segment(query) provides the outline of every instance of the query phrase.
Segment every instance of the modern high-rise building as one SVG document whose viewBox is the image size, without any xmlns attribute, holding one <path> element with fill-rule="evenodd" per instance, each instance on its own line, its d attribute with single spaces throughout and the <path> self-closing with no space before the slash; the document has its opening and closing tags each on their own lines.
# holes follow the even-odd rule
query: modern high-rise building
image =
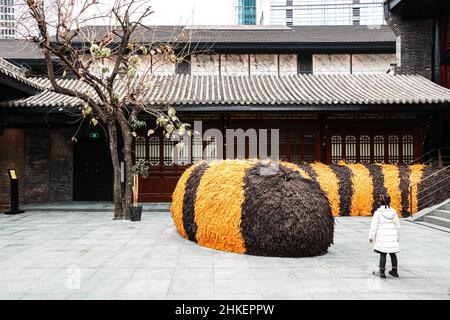
<svg viewBox="0 0 450 320">
<path fill-rule="evenodd" d="M 14 8 L 14 0 L 0 0 L 0 39 L 11 38 L 15 37 L 16 33 L 15 13 Z"/>
<path fill-rule="evenodd" d="M 385 24 L 383 12 L 383 0 L 266 0 L 264 15 L 264 23 L 274 25 L 285 25 L 289 26 L 294 25 L 381 25 Z"/>
<path fill-rule="evenodd" d="M 234 2 L 235 16 L 235 20 L 236 24 L 241 25 L 256 25 L 258 21 L 257 20 L 257 0 L 235 0 Z"/>
</svg>

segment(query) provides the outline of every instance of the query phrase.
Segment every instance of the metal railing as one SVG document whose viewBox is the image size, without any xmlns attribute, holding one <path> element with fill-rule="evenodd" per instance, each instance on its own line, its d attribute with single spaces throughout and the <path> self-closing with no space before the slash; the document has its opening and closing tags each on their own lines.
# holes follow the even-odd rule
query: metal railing
<svg viewBox="0 0 450 320">
<path fill-rule="evenodd" d="M 417 212 L 431 205 L 434 205 L 438 203 L 445 200 L 449 193 L 450 183 L 450 166 L 446 166 L 441 169 L 435 172 L 429 176 L 423 179 L 418 183 L 414 186 L 410 186 L 409 194 L 410 196 L 409 205 L 410 203 L 410 213 L 411 217 L 414 213 L 413 194 L 413 188 L 416 187 L 417 189 Z M 419 184 L 426 182 L 433 178 L 442 176 L 443 177 L 431 184 L 425 188 L 419 190 Z M 448 192 L 442 192 L 446 190 Z M 442 193 L 441 195 L 438 193 Z"/>
<path fill-rule="evenodd" d="M 441 148 L 436 148 L 429 151 L 423 154 L 419 157 L 413 160 L 412 163 L 422 163 L 427 165 L 435 163 L 439 166 L 450 163 L 450 155 L 446 155 L 442 153 L 448 150 L 449 152 L 447 153 L 450 153 L 450 147 L 443 147 Z M 425 159 L 427 161 L 422 161 Z"/>
</svg>

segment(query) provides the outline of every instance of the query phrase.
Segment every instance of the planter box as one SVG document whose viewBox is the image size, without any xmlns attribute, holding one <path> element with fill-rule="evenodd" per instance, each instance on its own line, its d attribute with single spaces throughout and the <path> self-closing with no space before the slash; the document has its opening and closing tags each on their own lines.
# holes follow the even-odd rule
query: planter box
<svg viewBox="0 0 450 320">
<path fill-rule="evenodd" d="M 141 220 L 142 212 L 143 208 L 142 205 L 140 205 L 136 207 L 134 206 L 130 206 L 130 217 L 131 221 L 139 221 Z"/>
</svg>

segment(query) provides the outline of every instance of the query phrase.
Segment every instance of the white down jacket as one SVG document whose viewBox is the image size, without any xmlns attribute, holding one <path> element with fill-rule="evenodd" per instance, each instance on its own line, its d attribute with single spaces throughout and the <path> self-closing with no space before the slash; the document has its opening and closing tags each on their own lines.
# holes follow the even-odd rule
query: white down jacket
<svg viewBox="0 0 450 320">
<path fill-rule="evenodd" d="M 372 239 L 374 244 L 374 250 L 386 253 L 395 253 L 400 251 L 399 245 L 400 225 L 399 219 L 397 213 L 394 209 L 390 208 L 386 208 L 382 205 L 374 214 L 371 222 L 369 234 L 369 239 Z"/>
</svg>

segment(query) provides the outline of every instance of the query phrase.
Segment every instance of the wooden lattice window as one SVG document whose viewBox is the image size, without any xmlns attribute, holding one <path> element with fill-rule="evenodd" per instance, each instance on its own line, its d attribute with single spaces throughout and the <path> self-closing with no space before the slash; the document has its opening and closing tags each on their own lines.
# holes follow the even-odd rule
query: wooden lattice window
<svg viewBox="0 0 450 320">
<path fill-rule="evenodd" d="M 355 163 L 356 161 L 356 137 L 352 135 L 348 135 L 350 136 L 346 136 L 345 143 L 346 156 L 345 157 L 346 162 L 351 163 Z"/>
<path fill-rule="evenodd" d="M 385 148 L 384 137 L 380 135 L 376 135 L 374 138 L 374 161 L 377 163 L 384 163 L 385 161 Z"/>
<path fill-rule="evenodd" d="M 156 166 L 160 164 L 160 139 L 157 137 L 152 137 L 149 139 L 148 156 L 148 160 L 150 165 L 152 166 Z"/>
<path fill-rule="evenodd" d="M 414 152 L 414 141 L 413 136 L 409 135 L 404 135 L 402 138 L 402 151 L 403 159 L 402 159 L 405 164 L 409 164 L 413 162 Z"/>
<path fill-rule="evenodd" d="M 301 138 L 300 136 L 292 135 L 290 143 L 291 152 L 290 153 L 290 161 L 294 163 L 301 163 Z"/>
<path fill-rule="evenodd" d="M 190 145 L 183 142 L 179 142 L 175 144 L 174 149 L 175 147 L 174 152 L 175 152 L 177 156 L 176 163 L 174 164 L 181 165 L 185 165 L 189 163 L 189 151 Z"/>
<path fill-rule="evenodd" d="M 394 135 L 390 135 L 388 138 L 388 162 L 394 164 L 399 162 L 399 140 L 398 136 Z"/>
<path fill-rule="evenodd" d="M 304 161 L 307 162 L 314 162 L 316 159 L 316 151 L 315 153 L 316 142 L 315 135 L 304 135 Z"/>
<path fill-rule="evenodd" d="M 289 137 L 287 133 L 282 131 L 280 132 L 279 145 L 279 154 L 280 160 L 285 161 L 290 161 L 289 155 L 290 156 L 288 149 L 289 141 Z"/>
<path fill-rule="evenodd" d="M 332 162 L 334 163 L 338 163 L 342 158 L 342 137 L 340 136 L 332 136 L 331 141 L 331 149 L 332 147 L 331 154 Z"/>
<path fill-rule="evenodd" d="M 197 135 L 196 134 L 192 140 L 192 162 L 195 163 L 199 162 L 202 160 L 203 156 L 203 144 L 202 137 Z"/>
<path fill-rule="evenodd" d="M 163 161 L 164 165 L 172 165 L 174 164 L 173 159 L 174 144 L 176 143 L 169 138 L 164 138 L 163 143 Z"/>
<path fill-rule="evenodd" d="M 362 163 L 369 163 L 371 160 L 371 144 L 370 137 L 366 135 L 361 135 L 360 138 L 359 144 L 360 146 L 360 153 L 359 155 L 361 164 Z"/>
<path fill-rule="evenodd" d="M 146 155 L 145 154 L 146 145 L 145 138 L 140 136 L 136 138 L 135 143 L 135 159 L 138 160 L 145 160 Z"/>
<path fill-rule="evenodd" d="M 205 149 L 205 160 L 209 161 L 217 159 L 217 146 L 215 137 L 209 136 L 211 137 L 207 137 L 205 141 L 206 146 Z"/>
</svg>

